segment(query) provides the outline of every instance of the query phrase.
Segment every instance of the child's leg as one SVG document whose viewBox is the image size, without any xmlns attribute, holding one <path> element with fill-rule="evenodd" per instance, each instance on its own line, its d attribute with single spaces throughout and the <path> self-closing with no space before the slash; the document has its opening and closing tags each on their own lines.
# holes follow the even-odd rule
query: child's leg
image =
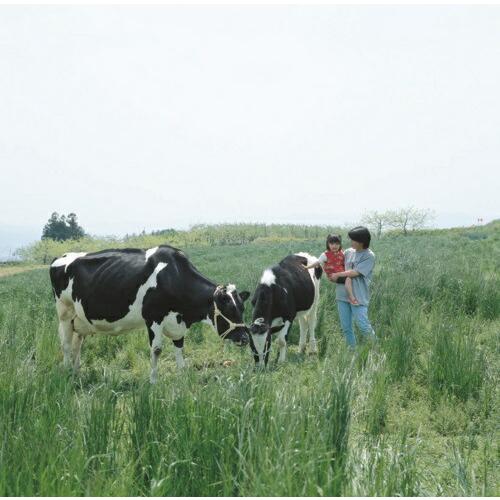
<svg viewBox="0 0 500 500">
<path fill-rule="evenodd" d="M 345 283 L 345 287 L 351 304 L 355 305 L 359 304 L 355 297 L 353 293 L 352 284 L 352 279 L 349 277 L 347 277 Z"/>
</svg>

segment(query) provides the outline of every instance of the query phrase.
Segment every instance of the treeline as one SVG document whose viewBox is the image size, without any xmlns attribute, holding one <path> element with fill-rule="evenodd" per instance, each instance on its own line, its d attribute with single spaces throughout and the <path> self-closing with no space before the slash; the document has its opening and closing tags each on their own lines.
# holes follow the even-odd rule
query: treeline
<svg viewBox="0 0 500 500">
<path fill-rule="evenodd" d="M 88 251 L 87 252 L 102 250 L 108 248 L 124 248 L 128 247 L 145 248 L 150 248 L 163 244 L 167 244 L 181 248 L 193 246 L 238 245 L 268 242 L 280 242 L 294 240 L 312 240 L 325 238 L 328 233 L 333 232 L 345 234 L 348 229 L 336 226 L 273 224 L 256 224 L 239 223 L 237 224 L 196 225 L 187 230 L 179 230 L 171 229 L 157 230 L 150 233 L 128 234 L 121 238 L 112 236 L 104 237 L 98 237 L 86 235 L 82 238 L 59 241 L 45 238 L 17 251 L 18 255 L 24 260 L 42 263 L 47 263 L 66 252 Z"/>
<path fill-rule="evenodd" d="M 85 251 L 89 252 L 112 248 L 150 248 L 163 244 L 167 244 L 181 248 L 200 246 L 234 245 L 276 243 L 298 240 L 303 241 L 312 240 L 323 241 L 328 233 L 340 233 L 348 246 L 347 231 L 352 227 L 296 225 L 284 224 L 240 224 L 195 225 L 188 230 L 162 229 L 150 233 L 130 234 L 120 238 L 112 236 L 92 236 L 86 235 L 82 238 L 62 241 L 45 238 L 15 252 L 24 261 L 48 264 L 53 259 L 67 252 Z M 486 225 L 467 228 L 439 229 L 418 229 L 413 227 L 410 233 L 402 227 L 396 227 L 382 232 L 377 231 L 378 228 L 365 219 L 363 222 L 372 228 L 374 238 L 381 237 L 398 237 L 402 235 L 421 234 L 439 234 L 445 231 L 451 237 L 473 239 L 481 239 L 491 236 L 491 229 L 495 235 L 500 233 L 500 221 L 496 220 Z"/>
</svg>

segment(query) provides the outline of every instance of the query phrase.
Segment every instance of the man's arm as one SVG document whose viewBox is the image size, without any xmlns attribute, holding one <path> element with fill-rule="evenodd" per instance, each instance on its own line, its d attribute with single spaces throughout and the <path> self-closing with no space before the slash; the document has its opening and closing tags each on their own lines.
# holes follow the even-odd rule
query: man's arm
<svg viewBox="0 0 500 500">
<path fill-rule="evenodd" d="M 333 281 L 337 281 L 337 278 L 347 277 L 351 277 L 351 278 L 359 276 L 361 274 L 357 271 L 353 270 L 349 270 L 345 271 L 336 273 L 332 273 L 329 278 Z"/>
<path fill-rule="evenodd" d="M 345 271 L 336 273 L 333 273 L 332 276 L 341 277 L 356 277 L 360 275 L 360 274 L 358 271 L 354 270 L 349 270 Z"/>
<path fill-rule="evenodd" d="M 332 274 L 331 277 L 334 281 L 340 277 L 349 277 L 353 278 L 361 275 L 365 276 L 369 274 L 373 269 L 375 261 L 373 254 L 367 258 L 360 262 L 356 265 L 356 269 L 346 271 Z"/>
</svg>

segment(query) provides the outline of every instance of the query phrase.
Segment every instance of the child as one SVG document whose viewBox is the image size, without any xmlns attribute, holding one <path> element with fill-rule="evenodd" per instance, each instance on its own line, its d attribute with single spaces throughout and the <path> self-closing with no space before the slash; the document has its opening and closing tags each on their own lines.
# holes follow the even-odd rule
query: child
<svg viewBox="0 0 500 500">
<path fill-rule="evenodd" d="M 345 271 L 344 258 L 344 252 L 342 251 L 341 240 L 341 236 L 329 234 L 326 240 L 326 251 L 322 253 L 316 262 L 306 266 L 307 269 L 321 265 L 327 276 L 329 277 L 334 273 Z M 335 283 L 345 283 L 345 287 L 349 298 L 349 302 L 353 305 L 359 305 L 352 291 L 352 280 L 348 276 L 347 278 L 339 277 Z"/>
</svg>

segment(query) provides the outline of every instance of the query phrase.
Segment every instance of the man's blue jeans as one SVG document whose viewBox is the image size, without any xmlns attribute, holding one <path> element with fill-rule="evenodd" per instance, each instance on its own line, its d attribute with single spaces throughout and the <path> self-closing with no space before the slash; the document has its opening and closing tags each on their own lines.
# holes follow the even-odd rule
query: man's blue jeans
<svg viewBox="0 0 500 500">
<path fill-rule="evenodd" d="M 375 339 L 375 333 L 368 319 L 368 306 L 358 305 L 352 305 L 348 302 L 339 300 L 337 302 L 341 327 L 348 346 L 353 347 L 356 345 L 356 339 L 353 330 L 353 322 L 356 323 L 356 326 L 365 337 Z"/>
</svg>

